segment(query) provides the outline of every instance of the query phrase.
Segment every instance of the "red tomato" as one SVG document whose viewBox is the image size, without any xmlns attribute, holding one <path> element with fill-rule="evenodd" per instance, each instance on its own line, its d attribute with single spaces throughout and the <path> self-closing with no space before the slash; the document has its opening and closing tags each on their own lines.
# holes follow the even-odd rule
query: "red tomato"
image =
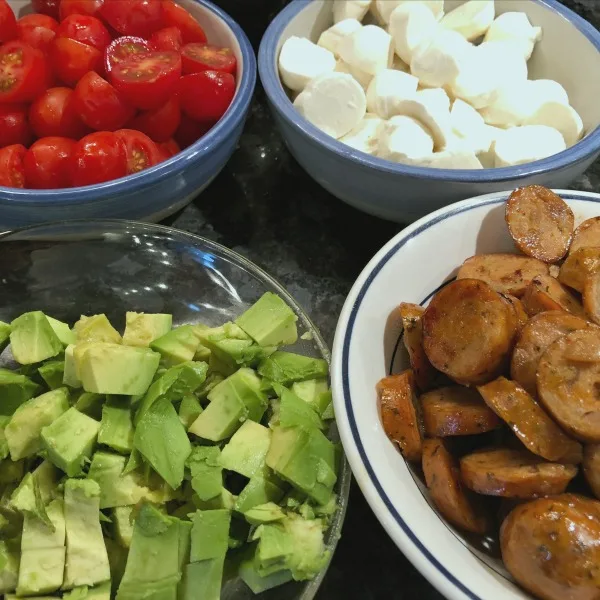
<svg viewBox="0 0 600 600">
<path fill-rule="evenodd" d="M 41 52 L 19 40 L 4 43 L 0 48 L 0 103 L 28 102 L 32 100 L 46 89 L 51 75 L 46 60 Z"/>
<path fill-rule="evenodd" d="M 179 52 L 183 45 L 182 35 L 180 30 L 176 27 L 166 27 L 168 28 L 161 29 L 153 34 L 150 39 L 150 45 L 153 50 L 170 50 Z"/>
<path fill-rule="evenodd" d="M 167 27 L 174 26 L 181 31 L 184 44 L 195 42 L 205 43 L 207 40 L 205 32 L 196 19 L 184 8 L 171 0 L 164 0 L 162 4 L 162 24 Z"/>
<path fill-rule="evenodd" d="M 60 20 L 64 20 L 67 16 L 75 14 L 84 15 L 96 16 L 100 9 L 103 3 L 103 0 L 60 0 L 59 9 Z"/>
<path fill-rule="evenodd" d="M 142 112 L 128 124 L 128 128 L 138 130 L 144 133 L 156 142 L 165 142 L 172 137 L 179 126 L 181 116 L 178 99 L 174 96 L 162 106 L 157 109 Z"/>
<path fill-rule="evenodd" d="M 162 26 L 161 18 L 162 14 L 160 0 L 105 0 L 100 10 L 100 13 L 106 22 L 122 35 L 148 37 Z"/>
<path fill-rule="evenodd" d="M 89 72 L 78 82 L 74 92 L 74 106 L 82 121 L 95 130 L 113 131 L 120 128 L 134 116 L 136 110 L 125 101 L 113 86 L 94 72 Z"/>
<path fill-rule="evenodd" d="M 121 139 L 126 149 L 127 161 L 127 174 L 133 174 L 159 163 L 162 159 L 162 155 L 157 146 L 150 138 L 141 132 L 130 129 L 122 129 L 115 132 L 115 135 Z"/>
<path fill-rule="evenodd" d="M 180 124 L 174 136 L 174 139 L 181 149 L 187 148 L 203 136 L 215 124 L 211 122 L 199 122 L 192 119 L 182 112 Z"/>
<path fill-rule="evenodd" d="M 235 93 L 235 79 L 231 74 L 214 71 L 204 71 L 182 76 L 179 83 L 179 95 L 182 110 L 189 116 L 197 121 L 214 123 L 220 119 L 230 105 Z"/>
<path fill-rule="evenodd" d="M 74 93 L 71 89 L 64 87 L 55 87 L 47 90 L 34 101 L 29 110 L 29 121 L 33 130 L 38 137 L 56 136 L 67 137 L 74 139 L 78 139 L 89 133 L 89 130 L 79 117 L 76 111 L 74 103 Z"/>
<path fill-rule="evenodd" d="M 0 147 L 16 144 L 20 144 L 27 146 L 31 142 L 33 135 L 28 119 L 28 110 L 26 105 L 14 104 L 0 104 Z"/>
<path fill-rule="evenodd" d="M 175 140 L 171 138 L 171 139 L 166 142 L 161 143 L 157 145 L 160 153 L 162 154 L 163 158 L 162 160 L 166 160 L 171 157 L 180 152 L 181 150 L 179 146 Z"/>
<path fill-rule="evenodd" d="M 16 24 L 16 18 L 12 9 L 5 0 L 0 0 L 0 44 L 16 38 L 18 35 L 18 30 Z"/>
<path fill-rule="evenodd" d="M 230 48 L 214 46 L 208 44 L 192 43 L 184 46 L 181 51 L 182 59 L 182 72 L 185 74 L 211 70 L 235 74 L 236 68 L 236 58 Z"/>
<path fill-rule="evenodd" d="M 15 144 L 0 149 L 0 186 L 14 187 L 19 188 L 24 188 L 25 184 L 25 176 L 23 162 L 23 158 L 26 152 L 26 148 L 20 144 Z"/>
<path fill-rule="evenodd" d="M 150 45 L 147 41 L 139 37 L 129 36 L 123 36 L 115 39 L 107 46 L 104 56 L 104 64 L 107 75 L 109 74 L 115 64 L 120 62 L 132 55 L 149 52 L 151 50 Z"/>
<path fill-rule="evenodd" d="M 144 110 L 156 109 L 165 104 L 174 92 L 181 73 L 181 58 L 178 53 L 171 51 L 160 51 L 131 55 L 127 59 L 115 64 L 109 74 L 110 81 L 119 92 L 137 108 Z"/>
<path fill-rule="evenodd" d="M 32 5 L 35 12 L 47 15 L 55 19 L 59 18 L 59 0 L 32 0 Z"/>
<path fill-rule="evenodd" d="M 70 187 L 70 170 L 71 158 L 76 142 L 71 139 L 63 137 L 43 137 L 35 142 L 26 153 L 23 159 L 25 178 L 28 187 L 36 189 L 52 189 Z"/>
<path fill-rule="evenodd" d="M 87 15 L 70 15 L 62 21 L 56 32 L 57 38 L 69 38 L 96 48 L 102 52 L 111 42 L 111 35 L 101 21 L 95 17 Z"/>
<path fill-rule="evenodd" d="M 72 186 L 84 186 L 111 180 L 127 175 L 127 157 L 124 144 L 121 139 L 111 132 L 95 132 L 86 136 L 75 144 L 70 165 L 70 178 Z"/>
<path fill-rule="evenodd" d="M 67 85 L 74 86 L 81 77 L 90 71 L 102 72 L 102 54 L 98 49 L 93 47 L 69 38 L 58 38 L 52 41 L 50 48 L 50 59 L 55 74 Z"/>
<path fill-rule="evenodd" d="M 39 14 L 30 14 L 20 18 L 17 22 L 18 34 L 19 39 L 31 46 L 40 50 L 45 53 L 47 52 L 50 44 L 55 36 L 55 32 L 58 27 L 58 22 L 50 16 Z"/>
</svg>

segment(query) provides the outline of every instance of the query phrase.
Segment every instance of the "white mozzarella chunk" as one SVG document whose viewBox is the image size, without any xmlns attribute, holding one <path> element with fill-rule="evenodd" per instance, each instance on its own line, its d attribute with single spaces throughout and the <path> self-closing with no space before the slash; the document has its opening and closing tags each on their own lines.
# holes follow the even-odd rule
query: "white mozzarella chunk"
<svg viewBox="0 0 600 600">
<path fill-rule="evenodd" d="M 548 101 L 559 102 L 568 105 L 569 101 L 568 94 L 562 85 L 556 81 L 545 79 L 541 79 L 537 80 L 530 80 L 527 85 L 531 89 L 531 93 L 535 94 L 537 97 L 541 97 Z"/>
<path fill-rule="evenodd" d="M 361 21 L 365 16 L 371 5 L 372 0 L 334 0 L 333 5 L 333 21 L 336 23 L 348 19 L 354 19 Z"/>
<path fill-rule="evenodd" d="M 501 167 L 514 166 L 540 160 L 565 150 L 566 146 L 563 136 L 557 129 L 543 125 L 530 125 L 526 126 L 514 127 L 505 131 L 497 140 L 495 146 L 495 167 Z"/>
<path fill-rule="evenodd" d="M 366 114 L 366 96 L 362 87 L 351 75 L 342 73 L 329 73 L 321 76 L 311 81 L 300 95 L 296 98 L 294 105 L 301 114 L 314 125 L 334 138 L 339 139 L 356 127 Z"/>
<path fill-rule="evenodd" d="M 352 75 L 363 88 L 366 91 L 373 77 L 373 76 L 360 70 L 360 69 L 353 68 L 341 59 L 336 62 L 335 72 L 346 73 Z"/>
<path fill-rule="evenodd" d="M 435 34 L 438 27 L 438 23 L 430 8 L 418 2 L 403 3 L 393 10 L 390 17 L 388 30 L 394 41 L 395 53 L 409 65 L 414 51 L 420 44 L 430 41 Z"/>
<path fill-rule="evenodd" d="M 468 1 L 449 12 L 445 14 L 440 23 L 443 27 L 449 30 L 455 31 L 470 41 L 474 40 L 484 34 L 485 34 L 493 22 L 495 15 L 495 9 L 494 0 L 468 0 Z"/>
<path fill-rule="evenodd" d="M 307 39 L 293 36 L 284 42 L 279 57 L 279 71 L 284 84 L 293 91 L 302 91 L 311 80 L 324 74 L 335 71 L 336 61 L 332 52 L 315 44 Z"/>
<path fill-rule="evenodd" d="M 411 159 L 422 159 L 432 154 L 434 145 L 432 137 L 422 123 L 408 116 L 396 116 L 385 122 L 381 130 L 379 143 L 378 156 L 394 162 L 404 163 Z"/>
<path fill-rule="evenodd" d="M 335 57 L 339 57 L 339 45 L 342 39 L 360 29 L 362 25 L 358 20 L 350 18 L 339 22 L 323 32 L 320 36 L 317 44 L 333 53 Z"/>
<path fill-rule="evenodd" d="M 493 21 L 485 35 L 484 41 L 510 41 L 519 47 L 521 52 L 528 61 L 533 51 L 535 43 L 540 40 L 542 36 L 542 32 L 541 28 L 532 26 L 526 14 L 521 12 L 508 12 L 500 15 Z"/>
<path fill-rule="evenodd" d="M 444 13 L 444 0 L 375 0 L 375 5 L 377 13 L 384 24 L 387 24 L 391 22 L 391 15 L 396 8 L 400 6 L 413 5 L 419 4 L 425 7 L 427 7 L 436 20 L 441 19 Z"/>
<path fill-rule="evenodd" d="M 482 164 L 473 152 L 462 148 L 449 148 L 440 152 L 436 152 L 429 156 L 418 159 L 407 159 L 406 164 L 431 168 L 450 169 L 483 169 Z"/>
<path fill-rule="evenodd" d="M 560 102 L 551 101 L 543 103 L 531 117 L 526 120 L 526 125 L 545 125 L 557 129 L 562 135 L 567 147 L 574 145 L 583 136 L 583 122 L 577 111 L 570 106 Z"/>
<path fill-rule="evenodd" d="M 455 99 L 450 112 L 450 121 L 453 134 L 462 142 L 462 146 L 476 154 L 488 152 L 492 141 L 490 134 L 482 116 L 469 104 L 459 99 Z"/>
<path fill-rule="evenodd" d="M 412 75 L 403 72 L 390 69 L 385 69 L 374 76 L 367 90 L 367 110 L 378 115 L 385 120 L 397 114 L 396 109 L 397 103 L 416 94 L 418 83 L 418 79 Z"/>
<path fill-rule="evenodd" d="M 339 46 L 340 57 L 353 68 L 358 69 L 371 75 L 375 75 L 380 71 L 391 66 L 393 58 L 393 45 L 391 36 L 382 28 L 374 25 L 367 25 L 343 38 Z"/>
<path fill-rule="evenodd" d="M 384 121 L 376 115 L 367 113 L 359 124 L 347 134 L 340 139 L 340 141 L 355 149 L 371 155 L 377 154 L 381 132 L 384 125 Z"/>
</svg>

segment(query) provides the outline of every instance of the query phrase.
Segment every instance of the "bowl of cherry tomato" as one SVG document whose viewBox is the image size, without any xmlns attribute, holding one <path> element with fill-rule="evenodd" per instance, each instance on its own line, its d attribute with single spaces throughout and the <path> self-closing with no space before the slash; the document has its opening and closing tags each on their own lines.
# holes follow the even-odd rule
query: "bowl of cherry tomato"
<svg viewBox="0 0 600 600">
<path fill-rule="evenodd" d="M 70 218 L 106 217 L 158 221 L 186 205 L 214 179 L 232 154 L 242 131 L 256 81 L 256 63 L 252 48 L 242 29 L 223 11 L 206 0 L 34 0 L 29 5 L 20 0 L 0 0 L 0 229 Z"/>
</svg>

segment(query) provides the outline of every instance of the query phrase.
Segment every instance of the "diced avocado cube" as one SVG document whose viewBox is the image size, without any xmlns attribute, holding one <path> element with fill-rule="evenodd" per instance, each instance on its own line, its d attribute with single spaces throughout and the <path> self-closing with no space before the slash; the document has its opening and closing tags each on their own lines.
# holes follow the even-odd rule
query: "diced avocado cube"
<svg viewBox="0 0 600 600">
<path fill-rule="evenodd" d="M 272 502 L 268 502 L 268 503 L 257 505 L 245 512 L 244 515 L 245 519 L 252 525 L 257 525 L 279 521 L 285 517 L 285 514 L 279 506 Z"/>
<path fill-rule="evenodd" d="M 265 463 L 265 458 L 271 442 L 271 433 L 269 429 L 253 421 L 248 420 L 241 426 L 224 447 L 221 453 L 221 463 L 224 469 L 233 471 L 250 478 L 258 471 L 262 469 Z"/>
<path fill-rule="evenodd" d="M 318 414 L 322 416 L 324 411 L 331 401 L 331 396 L 328 384 L 326 379 L 313 379 L 294 383 L 290 389 L 297 396 L 313 407 Z"/>
<path fill-rule="evenodd" d="M 118 452 L 129 454 L 133 448 L 133 441 L 134 431 L 131 411 L 128 400 L 124 399 L 112 399 L 103 406 L 102 413 L 102 418 L 98 435 L 98 443 L 108 446 Z"/>
<path fill-rule="evenodd" d="M 254 548 L 250 548 L 244 555 L 238 566 L 238 573 L 241 578 L 254 594 L 259 594 L 273 588 L 287 583 L 292 580 L 292 575 L 290 571 L 285 569 L 276 571 L 274 573 L 264 576 L 259 573 L 256 565 Z"/>
<path fill-rule="evenodd" d="M 78 359 L 76 350 L 76 361 L 83 386 L 85 391 L 104 394 L 127 395 L 136 395 L 145 393 L 152 382 L 160 360 L 160 355 L 147 348 L 142 348 L 106 343 L 96 343 L 89 346 Z"/>
<path fill-rule="evenodd" d="M 215 559 L 210 559 L 186 565 L 183 580 L 181 587 L 181 596 L 182 600 L 196 600 L 202 598 L 202 600 L 219 600 L 221 597 L 221 590 L 224 566 L 224 557 L 220 557 Z"/>
<path fill-rule="evenodd" d="M 0 368 L 0 415 L 7 416 L 11 416 L 19 406 L 29 399 L 33 397 L 39 388 L 38 384 L 34 382 L 26 376 L 7 369 Z"/>
<path fill-rule="evenodd" d="M 65 355 L 63 375 L 63 383 L 68 386 L 74 388 L 80 388 L 82 384 L 77 371 L 77 365 L 75 359 L 75 350 L 76 346 L 74 344 L 70 344 L 65 349 Z"/>
<path fill-rule="evenodd" d="M 4 540 L 0 540 L 0 594 L 8 594 L 14 591 L 17 585 L 20 559 L 20 555 L 18 547 L 12 542 Z"/>
<path fill-rule="evenodd" d="M 228 547 L 228 541 L 231 518 L 231 512 L 227 510 L 222 509 L 220 510 L 198 510 L 192 517 L 191 545 L 190 558 L 191 563 L 213 558 L 225 557 Z"/>
<path fill-rule="evenodd" d="M 272 523 L 261 525 L 256 529 L 252 537 L 253 540 L 259 540 L 256 552 L 256 560 L 260 569 L 267 569 L 273 567 L 285 568 L 285 560 L 293 551 L 292 539 L 288 534 L 283 523 Z"/>
<path fill-rule="evenodd" d="M 191 472 L 191 486 L 201 500 L 206 501 L 219 495 L 223 486 L 223 482 L 222 467 L 220 461 L 220 451 L 218 447 L 195 447 L 187 461 L 189 467 Z"/>
<path fill-rule="evenodd" d="M 41 430 L 41 437 L 43 444 L 48 453 L 48 459 L 70 477 L 74 477 L 81 474 L 84 463 L 91 455 L 97 439 L 100 423 L 81 413 L 76 408 L 70 408 L 51 424 Z"/>
<path fill-rule="evenodd" d="M 116 537 L 119 543 L 125 548 L 130 548 L 134 524 L 133 515 L 135 506 L 131 505 L 129 506 L 113 507 L 112 516 Z"/>
<path fill-rule="evenodd" d="M 212 498 L 206 501 L 200 500 L 197 495 L 192 496 L 192 500 L 195 507 L 200 510 L 210 510 L 225 509 L 230 511 L 234 508 L 237 497 L 233 495 L 230 491 L 223 487 L 219 495 Z"/>
<path fill-rule="evenodd" d="M 234 321 L 261 346 L 273 346 L 293 344 L 297 341 L 297 330 L 296 325 L 297 317 L 288 305 L 277 295 L 267 291 L 258 301 Z"/>
<path fill-rule="evenodd" d="M 46 316 L 40 311 L 25 313 L 12 321 L 10 339 L 13 356 L 18 363 L 25 365 L 43 361 L 60 353 L 63 349 L 63 345 L 51 326 Z"/>
<path fill-rule="evenodd" d="M 240 426 L 248 418 L 248 410 L 242 399 L 233 395 L 225 395 L 211 402 L 191 425 L 187 431 L 199 437 L 216 442 L 229 438 Z"/>
<path fill-rule="evenodd" d="M 64 361 L 60 360 L 52 360 L 46 362 L 38 368 L 38 372 L 50 389 L 55 389 L 59 388 L 63 385 L 64 369 Z"/>
<path fill-rule="evenodd" d="M 279 414 L 279 422 L 282 427 L 291 427 L 298 426 L 310 429 L 315 428 L 322 429 L 324 426 L 323 422 L 313 406 L 301 399 L 288 389 L 280 384 L 274 383 L 273 386 L 281 400 Z"/>
<path fill-rule="evenodd" d="M 238 398 L 244 405 L 248 413 L 247 418 L 260 423 L 268 404 L 268 400 L 265 394 L 260 391 L 260 380 L 252 369 L 246 368 L 240 368 L 240 369 L 217 385 L 209 392 L 208 396 L 209 402 L 218 401 L 221 399 Z"/>
<path fill-rule="evenodd" d="M 63 345 L 67 346 L 71 344 L 75 344 L 77 340 L 77 337 L 74 331 L 69 328 L 68 324 L 53 318 L 47 315 L 47 319 L 54 332 Z"/>
<path fill-rule="evenodd" d="M 181 485 L 184 475 L 185 463 L 191 452 L 191 446 L 186 432 L 171 402 L 162 397 L 151 405 L 137 425 L 134 436 L 134 445 L 160 476 L 175 490 Z"/>
<path fill-rule="evenodd" d="M 106 400 L 106 395 L 102 394 L 97 394 L 89 392 L 82 392 L 73 405 L 78 411 L 96 420 L 101 420 L 103 406 Z"/>
<path fill-rule="evenodd" d="M 66 544 L 67 549 L 63 588 L 68 589 L 78 586 L 86 585 L 91 586 L 110 580 L 110 567 L 99 518 L 100 488 L 96 482 L 90 479 L 78 480 L 69 478 L 65 483 L 64 500 L 65 504 Z"/>
<path fill-rule="evenodd" d="M 211 354 L 211 350 L 207 347 L 201 343 L 197 347 L 193 360 L 196 361 L 209 362 Z"/>
<path fill-rule="evenodd" d="M 151 314 L 131 312 L 126 312 L 126 325 L 123 337 L 123 344 L 133 346 L 148 347 L 150 343 L 166 334 L 171 330 L 172 324 L 172 315 L 168 314 Z"/>
<path fill-rule="evenodd" d="M 53 497 L 55 492 L 59 475 L 57 469 L 48 461 L 44 461 L 32 472 L 27 473 L 22 479 L 18 487 L 12 492 L 11 499 L 12 506 L 25 515 L 27 513 L 34 515 L 39 519 L 47 523 L 49 523 L 45 507 Z"/>
<path fill-rule="evenodd" d="M 261 362 L 258 368 L 258 373 L 262 376 L 272 381 L 284 385 L 288 385 L 297 381 L 301 381 L 318 378 L 326 378 L 329 370 L 327 362 L 323 359 L 313 358 L 293 353 L 281 351 L 277 351 Z"/>
<path fill-rule="evenodd" d="M 172 330 L 151 342 L 150 347 L 155 351 L 160 353 L 166 364 L 174 365 L 182 362 L 191 361 L 194 357 L 197 348 L 200 342 L 194 333 L 193 325 L 186 325 Z"/>
<path fill-rule="evenodd" d="M 271 475 L 260 473 L 251 478 L 237 498 L 234 508 L 237 512 L 245 513 L 256 506 L 271 502 L 278 503 L 284 495 L 284 490 L 280 488 L 281 482 L 277 482 L 277 478 Z"/>
<path fill-rule="evenodd" d="M 213 371 L 209 371 L 207 375 L 206 379 L 202 385 L 196 390 L 194 394 L 201 400 L 205 400 L 212 389 L 226 378 L 221 374 Z"/>
<path fill-rule="evenodd" d="M 18 407 L 5 429 L 5 435 L 13 461 L 34 455 L 42 449 L 42 442 L 40 436 L 42 429 L 52 424 L 69 409 L 69 397 L 67 388 L 59 388 L 27 401 Z"/>
<path fill-rule="evenodd" d="M 8 345 L 11 328 L 9 324 L 4 322 L 0 321 L 0 353 Z"/>
<path fill-rule="evenodd" d="M 323 524 L 319 519 L 305 520 L 301 516 L 291 513 L 281 522 L 292 541 L 293 552 L 286 559 L 286 566 L 292 573 L 294 579 L 300 581 L 314 578 L 326 565 L 331 554 L 326 550 L 323 535 Z"/>
<path fill-rule="evenodd" d="M 94 342 L 120 344 L 122 340 L 121 336 L 115 328 L 111 324 L 105 314 L 97 314 L 99 315 L 86 316 L 82 315 L 79 320 L 74 325 L 73 330 L 77 338 L 77 343 Z"/>
<path fill-rule="evenodd" d="M 193 394 L 189 394 L 184 396 L 180 404 L 178 413 L 180 419 L 186 431 L 191 425 L 203 411 L 202 407 L 197 397 Z"/>
</svg>

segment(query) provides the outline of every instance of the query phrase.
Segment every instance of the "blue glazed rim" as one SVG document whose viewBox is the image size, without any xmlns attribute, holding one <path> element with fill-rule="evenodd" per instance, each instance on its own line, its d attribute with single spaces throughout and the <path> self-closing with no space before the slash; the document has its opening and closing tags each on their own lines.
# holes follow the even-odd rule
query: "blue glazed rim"
<svg viewBox="0 0 600 600">
<path fill-rule="evenodd" d="M 484 206 L 504 203 L 511 192 L 495 192 L 486 195 L 466 200 L 441 209 L 419 220 L 392 238 L 366 266 L 348 295 L 341 314 L 334 340 L 332 364 L 332 386 L 334 390 L 334 399 L 339 424 L 341 407 L 346 414 L 350 430 L 351 441 L 355 447 L 360 459 L 360 470 L 365 471 L 369 479 L 365 488 L 365 479 L 357 476 L 357 481 L 377 517 L 386 529 L 382 515 L 376 511 L 372 501 L 375 496 L 383 503 L 388 514 L 420 554 L 424 562 L 420 564 L 403 544 L 401 549 L 416 567 L 427 577 L 424 566 L 430 567 L 461 595 L 452 595 L 452 599 L 466 597 L 472 600 L 486 600 L 469 589 L 467 585 L 451 572 L 427 549 L 400 514 L 381 484 L 367 455 L 358 430 L 357 420 L 353 408 L 350 389 L 349 355 L 355 322 L 363 300 L 371 285 L 389 260 L 414 238 L 435 225 L 459 214 L 477 209 Z M 600 204 L 600 194 L 554 189 L 557 194 L 567 200 L 576 200 Z M 356 469 L 352 455 L 354 449 L 347 448 L 347 442 L 343 439 L 345 453 L 355 474 Z M 448 594 L 448 589 L 441 586 L 439 581 L 430 581 L 443 595 Z M 341 434 L 347 433 L 340 429 Z M 361 281 L 367 272 L 365 280 Z M 342 375 L 338 381 L 338 374 Z"/>
<path fill-rule="evenodd" d="M 293 0 L 273 20 L 262 38 L 258 56 L 258 67 L 260 79 L 270 101 L 274 107 L 297 132 L 307 137 L 314 143 L 363 168 L 375 169 L 382 172 L 419 178 L 445 181 L 482 183 L 517 180 L 525 176 L 538 175 L 581 162 L 600 150 L 600 126 L 579 142 L 566 150 L 550 157 L 523 165 L 490 169 L 466 170 L 437 169 L 396 164 L 355 150 L 322 132 L 298 113 L 286 93 L 279 77 L 276 58 L 278 42 L 290 21 L 315 0 Z M 531 0 L 566 19 L 600 51 L 600 32 L 584 19 L 556 0 Z"/>
<path fill-rule="evenodd" d="M 224 11 L 208 0 L 193 0 L 221 19 L 231 30 L 239 44 L 244 66 L 236 95 L 225 114 L 211 130 L 189 147 L 167 160 L 151 168 L 126 177 L 103 183 L 88 186 L 47 190 L 18 189 L 0 186 L 0 208 L 4 205 L 62 207 L 70 205 L 83 205 L 150 188 L 183 171 L 192 164 L 197 162 L 210 153 L 226 139 L 245 117 L 253 96 L 256 80 L 256 60 L 253 48 L 241 27 Z"/>
</svg>

